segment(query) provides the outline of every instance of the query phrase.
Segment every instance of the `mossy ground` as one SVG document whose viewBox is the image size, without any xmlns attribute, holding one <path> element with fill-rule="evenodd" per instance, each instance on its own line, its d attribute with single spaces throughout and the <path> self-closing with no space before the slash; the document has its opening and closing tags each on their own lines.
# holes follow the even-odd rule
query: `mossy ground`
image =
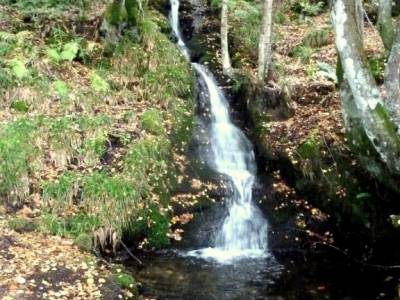
<svg viewBox="0 0 400 300">
<path fill-rule="evenodd" d="M 93 246 L 92 233 L 108 227 L 118 238 L 129 240 L 142 247 L 165 247 L 173 234 L 169 225 L 174 215 L 170 203 L 177 185 L 181 183 L 186 162 L 185 153 L 191 134 L 194 110 L 194 76 L 189 65 L 169 38 L 167 18 L 151 7 L 147 11 L 142 25 L 140 42 L 124 35 L 117 43 L 108 43 L 99 36 L 101 22 L 108 1 L 79 1 L 66 4 L 62 1 L 5 1 L 0 1 L 0 155 L 0 201 L 2 214 L 17 213 L 37 226 L 32 229 L 74 240 L 81 249 L 90 250 Z M 9 227 L 22 231 L 31 226 L 24 221 L 10 217 Z"/>
</svg>

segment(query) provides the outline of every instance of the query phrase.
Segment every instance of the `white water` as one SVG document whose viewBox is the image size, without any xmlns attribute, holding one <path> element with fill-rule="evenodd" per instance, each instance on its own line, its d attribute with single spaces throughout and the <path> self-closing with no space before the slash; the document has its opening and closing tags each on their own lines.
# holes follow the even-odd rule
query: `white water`
<svg viewBox="0 0 400 300">
<path fill-rule="evenodd" d="M 214 247 L 190 251 L 188 255 L 205 258 L 210 258 L 222 263 L 229 262 L 235 259 L 245 257 L 259 257 L 267 254 L 267 223 L 258 207 L 254 205 L 252 197 L 252 190 L 255 179 L 256 165 L 252 146 L 242 131 L 232 124 L 229 114 L 229 106 L 222 91 L 218 86 L 216 81 L 205 67 L 196 63 L 192 63 L 193 67 L 204 81 L 209 97 L 212 118 L 209 127 L 211 154 L 210 166 L 219 173 L 227 175 L 234 185 L 233 195 L 227 200 L 228 214 L 220 230 L 217 235 Z M 170 20 L 172 28 L 177 39 L 178 46 L 186 58 L 190 60 L 189 52 L 182 38 L 179 26 L 179 0 L 171 0 L 171 7 Z"/>
</svg>

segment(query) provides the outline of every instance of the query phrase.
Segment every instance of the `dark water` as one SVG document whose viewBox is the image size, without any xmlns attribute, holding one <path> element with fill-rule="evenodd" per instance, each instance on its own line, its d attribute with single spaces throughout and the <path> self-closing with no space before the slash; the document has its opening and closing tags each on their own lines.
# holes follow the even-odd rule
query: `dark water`
<svg viewBox="0 0 400 300">
<path fill-rule="evenodd" d="M 127 263 L 126 265 L 140 284 L 140 291 L 146 298 L 167 300 L 171 299 L 194 300 L 250 300 L 267 299 L 272 300 L 341 299 L 345 300 L 358 299 L 399 299 L 396 286 L 399 282 L 397 277 L 372 269 L 355 266 L 337 258 L 330 257 L 331 261 L 311 260 L 296 258 L 292 260 L 288 258 L 283 259 L 284 264 L 280 263 L 272 256 L 262 259 L 247 259 L 226 265 L 191 257 L 186 257 L 178 252 L 170 250 L 139 256 L 143 261 L 143 265 L 139 266 L 133 261 Z"/>
<path fill-rule="evenodd" d="M 133 268 L 137 280 L 143 284 L 142 289 L 143 294 L 147 296 L 156 296 L 157 299 L 190 299 L 203 300 L 246 299 L 265 299 L 268 287 L 274 284 L 281 274 L 282 268 L 272 256 L 260 259 L 246 259 L 230 264 L 220 264 L 191 257 L 185 257 L 174 251 L 162 252 L 156 255 L 141 258 L 144 259 L 145 268 Z"/>
</svg>

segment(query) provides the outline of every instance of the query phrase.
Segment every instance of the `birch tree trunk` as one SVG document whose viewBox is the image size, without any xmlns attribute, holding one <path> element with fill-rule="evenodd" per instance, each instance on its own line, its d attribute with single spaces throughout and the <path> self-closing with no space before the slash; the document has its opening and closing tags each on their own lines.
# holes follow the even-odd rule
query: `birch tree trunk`
<svg viewBox="0 0 400 300">
<path fill-rule="evenodd" d="M 224 74 L 231 76 L 232 74 L 232 69 L 230 57 L 229 52 L 228 31 L 229 31 L 228 26 L 228 16 L 229 12 L 228 7 L 228 0 L 222 0 L 221 17 L 221 48 L 222 62 L 222 66 Z"/>
<path fill-rule="evenodd" d="M 386 51 L 390 51 L 391 48 L 393 43 L 395 33 L 394 31 L 394 27 L 392 17 L 392 0 L 379 0 L 378 19 L 377 26 L 378 24 L 378 29 L 384 44 Z"/>
<path fill-rule="evenodd" d="M 260 84 L 264 83 L 268 74 L 270 62 L 271 62 L 272 48 L 272 24 L 273 24 L 272 20 L 273 0 L 264 0 L 263 2 L 261 30 L 260 35 L 258 57 L 258 80 Z"/>
<path fill-rule="evenodd" d="M 355 12 L 356 22 L 360 38 L 361 38 L 361 44 L 363 50 L 364 38 L 364 11 L 362 3 L 362 0 L 355 0 Z"/>
<path fill-rule="evenodd" d="M 390 116 L 389 112 L 381 96 L 378 88 L 363 59 L 362 46 L 362 39 L 358 31 L 356 1 L 352 0 L 336 0 L 333 7 L 332 18 L 336 36 L 336 45 L 341 61 L 344 73 L 350 89 L 353 96 L 354 104 L 361 119 L 363 129 L 371 144 L 387 167 L 393 174 L 400 175 L 400 136 L 397 131 L 399 124 L 396 124 Z"/>
<path fill-rule="evenodd" d="M 400 31 L 398 28 L 388 60 L 386 69 L 385 70 L 385 81 L 386 101 L 392 117 L 396 124 L 400 124 Z M 397 132 L 400 132 L 399 128 Z M 400 26 L 398 23 L 397 26 Z"/>
</svg>

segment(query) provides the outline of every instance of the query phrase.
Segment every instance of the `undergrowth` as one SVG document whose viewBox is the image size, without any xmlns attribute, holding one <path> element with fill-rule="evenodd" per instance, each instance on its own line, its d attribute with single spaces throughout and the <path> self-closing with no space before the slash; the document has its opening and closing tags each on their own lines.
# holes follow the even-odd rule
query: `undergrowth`
<svg viewBox="0 0 400 300">
<path fill-rule="evenodd" d="M 160 247 L 167 245 L 171 214 L 168 208 L 171 194 L 177 183 L 177 169 L 173 161 L 173 152 L 185 153 L 193 124 L 193 74 L 189 65 L 169 37 L 168 21 L 160 13 L 150 10 L 141 24 L 141 40 L 133 39 L 129 33 L 116 43 L 100 42 L 78 32 L 75 27 L 62 23 L 68 18 L 85 26 L 93 26 L 82 17 L 102 10 L 103 2 L 43 0 L 0 0 L 0 5 L 6 5 L 12 14 L 4 31 L 0 31 L 0 94 L 4 101 L 0 104 L 5 113 L 0 116 L 0 198 L 3 205 L 21 208 L 24 204 L 39 205 L 30 201 L 39 197 L 41 201 L 41 229 L 54 234 L 75 238 L 81 241 L 90 241 L 86 235 L 107 228 L 118 234 L 118 239 L 129 238 L 145 246 Z M 33 26 L 21 26 L 25 14 L 33 16 L 29 21 Z M 47 21 L 49 25 L 44 39 L 38 31 Z M 93 4 L 100 9 L 90 11 Z"/>
</svg>

